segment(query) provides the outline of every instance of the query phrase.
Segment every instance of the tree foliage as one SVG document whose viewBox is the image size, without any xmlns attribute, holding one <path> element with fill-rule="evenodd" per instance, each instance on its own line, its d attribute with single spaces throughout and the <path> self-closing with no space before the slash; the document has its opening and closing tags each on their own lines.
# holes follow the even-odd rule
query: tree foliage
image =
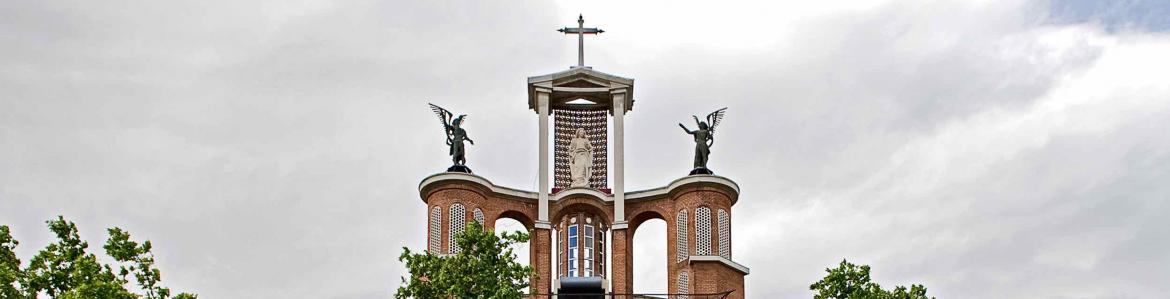
<svg viewBox="0 0 1170 299">
<path fill-rule="evenodd" d="M 520 298 L 529 286 L 528 282 L 534 272 L 530 266 L 523 266 L 515 261 L 516 256 L 510 246 L 517 243 L 527 242 L 530 236 L 524 232 L 495 234 L 486 230 L 477 222 L 471 222 L 463 232 L 457 233 L 455 237 L 457 246 L 462 249 L 459 253 L 447 255 L 436 254 L 428 251 L 413 253 L 405 246 L 399 258 L 408 269 L 410 276 L 402 278 L 402 284 L 397 290 L 395 298 Z"/>
<path fill-rule="evenodd" d="M 57 241 L 48 245 L 34 256 L 26 268 L 21 268 L 21 261 L 15 256 L 15 248 L 19 243 L 11 237 L 9 227 L 0 225 L 0 298 L 23 298 L 32 299 L 43 293 L 51 298 L 74 299 L 92 298 L 113 299 L 196 299 L 196 295 L 187 293 L 171 296 L 169 289 L 160 286 L 161 272 L 154 266 L 154 258 L 149 240 L 140 244 L 131 240 L 128 232 L 116 227 L 108 230 L 109 238 L 103 247 L 108 255 L 118 262 L 118 271 L 109 265 L 101 263 L 94 254 L 87 252 L 89 244 L 81 239 L 75 224 L 58 215 L 57 219 L 47 221 L 48 227 L 57 236 Z M 139 295 L 126 288 L 130 274 L 136 278 L 138 288 L 143 294 Z"/>
<path fill-rule="evenodd" d="M 810 290 L 815 292 L 814 299 L 934 299 L 927 296 L 925 286 L 915 284 L 908 288 L 899 285 L 892 290 L 887 291 L 878 284 L 870 280 L 870 267 L 866 265 L 858 266 L 843 260 L 837 268 L 826 269 L 827 275 L 821 280 L 810 285 Z"/>
</svg>

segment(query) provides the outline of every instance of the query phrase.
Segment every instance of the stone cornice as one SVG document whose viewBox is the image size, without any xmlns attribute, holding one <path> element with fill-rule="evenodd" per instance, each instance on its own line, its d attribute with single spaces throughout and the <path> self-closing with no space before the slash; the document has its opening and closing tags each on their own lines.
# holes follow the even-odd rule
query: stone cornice
<svg viewBox="0 0 1170 299">
<path fill-rule="evenodd" d="M 726 259 L 721 256 L 715 256 L 706 255 L 702 256 L 690 256 L 688 259 L 689 263 L 693 264 L 697 262 L 717 262 L 725 265 L 745 275 L 750 274 L 750 269 L 744 266 L 727 259 Z"/>
<path fill-rule="evenodd" d="M 685 186 L 697 184 L 708 184 L 718 186 L 726 189 L 732 193 L 731 199 L 733 205 L 738 201 L 739 187 L 735 182 L 725 177 L 713 175 L 691 175 L 674 180 L 665 186 L 652 189 L 627 192 L 626 197 L 627 201 L 653 200 L 667 197 L 677 189 Z M 535 192 L 522 190 L 495 185 L 485 178 L 473 174 L 454 172 L 442 172 L 424 178 L 419 185 L 420 195 L 425 203 L 427 196 L 428 188 L 437 183 L 448 181 L 458 181 L 472 183 L 480 186 L 494 195 L 532 201 L 536 201 L 539 195 Z M 572 196 L 578 195 L 595 199 L 607 205 L 614 203 L 613 195 L 603 193 L 595 189 L 583 188 L 570 188 L 552 195 L 550 201 L 555 203 Z"/>
<path fill-rule="evenodd" d="M 650 200 L 667 196 L 676 189 L 687 185 L 698 184 L 712 184 L 726 188 L 732 193 L 731 200 L 733 206 L 738 200 L 738 196 L 740 192 L 739 186 L 733 181 L 725 177 L 713 175 L 691 175 L 674 180 L 666 186 L 652 189 L 635 191 L 626 193 L 626 200 L 629 202 L 644 200 Z"/>
<path fill-rule="evenodd" d="M 578 187 L 574 188 L 566 189 L 554 194 L 551 199 L 552 202 L 558 202 L 565 198 L 575 195 L 582 195 L 600 200 L 604 203 L 609 204 L 613 202 L 612 195 L 606 194 L 595 189 Z"/>
<path fill-rule="evenodd" d="M 492 195 L 499 195 L 521 199 L 536 201 L 538 196 L 536 192 L 525 191 L 496 185 L 484 178 L 473 174 L 454 172 L 442 172 L 427 177 L 422 180 L 419 185 L 420 198 L 426 203 L 428 187 L 437 183 L 448 181 L 459 181 L 473 183 L 479 185 L 492 193 Z"/>
</svg>

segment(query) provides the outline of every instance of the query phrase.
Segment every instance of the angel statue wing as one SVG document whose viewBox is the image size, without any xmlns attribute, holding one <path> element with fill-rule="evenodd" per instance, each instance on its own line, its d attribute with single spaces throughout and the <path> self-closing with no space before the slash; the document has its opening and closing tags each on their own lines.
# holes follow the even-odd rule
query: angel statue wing
<svg viewBox="0 0 1170 299">
<path fill-rule="evenodd" d="M 725 114 L 726 106 L 713 112 L 707 115 L 706 119 L 710 126 L 710 130 L 713 132 L 720 122 Z"/>
<path fill-rule="evenodd" d="M 445 130 L 449 130 L 450 124 L 450 120 L 452 116 L 451 112 L 445 109 L 434 104 L 428 103 L 431 109 L 439 118 Z"/>
</svg>

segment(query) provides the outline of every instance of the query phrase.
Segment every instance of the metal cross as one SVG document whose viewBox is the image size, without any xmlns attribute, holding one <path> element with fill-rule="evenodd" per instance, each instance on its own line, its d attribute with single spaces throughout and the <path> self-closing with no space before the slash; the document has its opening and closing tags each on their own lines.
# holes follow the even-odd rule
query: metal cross
<svg viewBox="0 0 1170 299">
<path fill-rule="evenodd" d="M 578 24 L 577 28 L 566 27 L 556 30 L 566 34 L 577 34 L 579 39 L 579 52 L 578 67 L 584 67 L 583 40 L 583 35 L 588 34 L 597 34 L 602 33 L 605 31 L 597 28 L 583 28 L 583 15 L 579 15 Z"/>
</svg>

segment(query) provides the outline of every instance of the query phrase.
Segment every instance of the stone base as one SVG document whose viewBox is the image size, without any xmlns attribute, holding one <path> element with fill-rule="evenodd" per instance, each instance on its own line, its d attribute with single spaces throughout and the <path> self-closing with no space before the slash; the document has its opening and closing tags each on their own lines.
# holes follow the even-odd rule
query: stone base
<svg viewBox="0 0 1170 299">
<path fill-rule="evenodd" d="M 704 167 L 700 167 L 692 170 L 689 174 L 692 175 L 700 175 L 698 174 L 709 175 L 714 173 L 710 170 Z"/>
<path fill-rule="evenodd" d="M 472 173 L 472 172 L 469 167 L 468 167 L 464 165 L 453 165 L 447 169 L 447 172 L 455 172 L 468 173 Z"/>
</svg>

